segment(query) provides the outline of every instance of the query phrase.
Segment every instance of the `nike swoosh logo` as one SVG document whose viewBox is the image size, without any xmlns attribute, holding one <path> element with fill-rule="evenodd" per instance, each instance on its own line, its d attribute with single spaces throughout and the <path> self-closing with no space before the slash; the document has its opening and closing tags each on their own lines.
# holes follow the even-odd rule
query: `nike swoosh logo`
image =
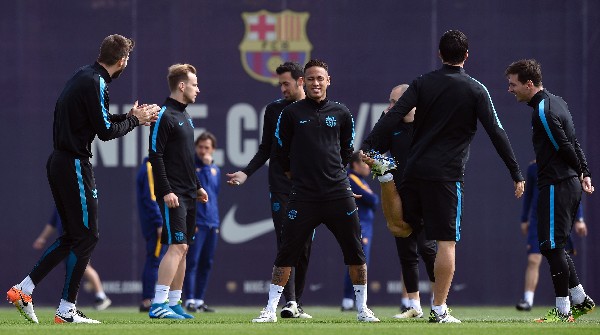
<svg viewBox="0 0 600 335">
<path fill-rule="evenodd" d="M 271 218 L 251 223 L 241 224 L 235 220 L 235 215 L 238 205 L 233 205 L 224 217 L 221 226 L 221 231 L 220 229 L 221 236 L 225 242 L 232 244 L 240 244 L 249 241 L 274 230 L 273 222 Z"/>
<path fill-rule="evenodd" d="M 303 124 L 308 122 L 308 120 L 304 120 L 300 121 L 300 124 Z"/>
<path fill-rule="evenodd" d="M 397 131 L 399 132 L 394 132 L 393 134 L 394 136 L 398 135 L 402 133 L 402 131 Z"/>
<path fill-rule="evenodd" d="M 179 122 L 179 126 L 183 126 L 184 122 Z"/>
<path fill-rule="evenodd" d="M 357 208 L 354 209 L 354 210 L 350 212 L 346 212 L 347 215 L 349 216 L 353 214 L 353 213 L 357 211 Z"/>
</svg>

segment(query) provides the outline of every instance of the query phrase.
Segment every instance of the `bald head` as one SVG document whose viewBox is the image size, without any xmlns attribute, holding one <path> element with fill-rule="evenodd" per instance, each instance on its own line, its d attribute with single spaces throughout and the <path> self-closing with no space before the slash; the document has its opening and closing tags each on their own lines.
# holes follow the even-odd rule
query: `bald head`
<svg viewBox="0 0 600 335">
<path fill-rule="evenodd" d="M 392 90 L 389 99 L 389 104 L 385 112 L 386 113 L 392 108 L 408 88 L 410 86 L 407 84 L 402 84 L 395 86 Z M 414 121 L 415 108 L 414 108 L 403 118 L 404 122 L 409 123 Z"/>
<path fill-rule="evenodd" d="M 398 99 L 402 96 L 409 86 L 408 84 L 401 84 L 399 85 L 394 87 L 391 92 L 390 95 L 390 99 L 389 101 L 392 106 L 396 103 Z M 393 100 L 393 105 L 392 103 Z"/>
</svg>

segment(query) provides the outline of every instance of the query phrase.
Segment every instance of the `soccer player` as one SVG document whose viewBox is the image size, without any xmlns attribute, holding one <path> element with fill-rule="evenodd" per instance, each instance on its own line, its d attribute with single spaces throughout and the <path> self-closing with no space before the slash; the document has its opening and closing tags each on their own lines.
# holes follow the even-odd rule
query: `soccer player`
<svg viewBox="0 0 600 335">
<path fill-rule="evenodd" d="M 169 247 L 160 263 L 154 299 L 149 312 L 149 318 L 187 319 L 195 318 L 184 311 L 181 305 L 181 298 L 186 265 L 186 255 L 189 244 L 193 243 L 196 226 L 196 200 L 204 203 L 208 202 L 208 196 L 197 177 L 194 163 L 195 151 L 192 119 L 186 110 L 188 104 L 195 102 L 199 90 L 195 66 L 188 64 L 175 64 L 169 67 L 167 79 L 171 93 L 164 103 L 157 120 L 151 127 L 149 138 L 150 143 L 149 156 L 155 183 L 155 193 L 163 219 L 161 242 Z"/>
<path fill-rule="evenodd" d="M 136 178 L 137 204 L 140 224 L 142 233 L 146 242 L 145 260 L 142 275 L 142 302 L 139 308 L 140 312 L 149 312 L 152 300 L 154 296 L 154 289 L 157 281 L 159 264 L 167 249 L 160 241 L 163 223 L 162 216 L 154 192 L 154 179 L 152 173 L 152 166 L 148 160 L 146 156 L 138 170 Z"/>
<path fill-rule="evenodd" d="M 538 166 L 538 176 L 537 185 L 539 192 L 537 205 L 538 235 L 539 248 L 549 265 L 556 298 L 556 307 L 551 309 L 545 316 L 535 320 L 539 322 L 571 322 L 592 310 L 595 306 L 594 302 L 585 292 L 577 276 L 575 266 L 571 258 L 564 250 L 570 234 L 576 212 L 581 199 L 582 191 L 592 195 L 594 189 L 585 156 L 576 138 L 574 124 L 566 103 L 563 99 L 550 93 L 543 87 L 541 65 L 534 59 L 518 60 L 509 65 L 505 72 L 509 85 L 508 91 L 516 96 L 517 102 L 524 102 L 533 108 L 532 119 L 532 140 Z M 569 300 L 570 293 L 573 304 Z"/>
<path fill-rule="evenodd" d="M 423 75 L 414 80 L 392 109 L 378 122 L 363 144 L 363 151 L 368 152 L 376 141 L 391 135 L 409 112 L 416 107 L 413 138 L 398 195 L 393 184 L 393 176 L 382 169 L 382 204 L 388 225 L 395 225 L 400 228 L 395 232 L 395 236 L 406 237 L 423 224 L 427 239 L 436 240 L 438 246 L 434 268 L 435 279 L 434 292 L 434 301 L 428 322 L 443 323 L 460 323 L 458 319 L 450 315 L 446 303 L 455 268 L 455 247 L 460 238 L 460 234 L 463 206 L 463 187 L 465 167 L 471 142 L 477 127 L 477 119 L 481 122 L 498 153 L 509 170 L 515 187 L 515 197 L 521 197 L 524 187 L 524 181 L 506 133 L 501 124 L 486 87 L 465 73 L 463 66 L 468 56 L 468 41 L 463 32 L 451 30 L 444 33 L 439 42 L 439 54 L 443 64 L 442 68 Z"/>
<path fill-rule="evenodd" d="M 370 188 L 365 178 L 370 175 L 370 169 L 368 165 L 361 160 L 359 152 L 355 152 L 352 156 L 349 163 L 348 176 L 353 193 L 361 196 L 355 200 L 358 208 L 358 213 L 361 229 L 361 240 L 362 246 L 365 256 L 367 268 L 369 264 L 373 233 L 373 223 L 375 211 L 379 202 L 379 197 Z M 354 289 L 348 271 L 346 271 L 344 276 L 343 297 L 341 308 L 342 311 L 349 311 L 354 309 Z"/>
<path fill-rule="evenodd" d="M 101 280 L 96 270 L 88 263 L 83 275 L 91 285 L 95 295 L 94 308 L 98 310 L 104 310 L 110 306 L 113 302 L 107 296 L 104 291 Z M 34 241 L 33 248 L 37 250 L 42 250 L 45 246 L 49 238 L 57 231 L 60 236 L 63 231 L 60 217 L 56 208 L 55 208 L 48 223 L 44 227 L 44 228 L 38 237 Z"/>
<path fill-rule="evenodd" d="M 421 256 L 425 264 L 428 275 L 432 284 L 435 282 L 434 267 L 436 252 L 436 241 L 426 239 L 422 229 L 419 229 L 407 237 L 395 237 L 397 252 L 401 264 L 403 281 L 403 287 L 406 292 L 406 302 L 403 302 L 404 310 L 392 317 L 400 319 L 422 317 L 423 313 L 420 302 L 418 257 Z M 373 149 L 383 153 L 389 150 L 396 163 L 396 168 L 391 171 L 396 192 L 398 192 L 406 164 L 413 133 L 413 124 L 415 112 L 415 108 L 412 109 L 391 133 Z M 384 112 L 382 117 L 391 109 L 408 88 L 408 84 L 402 84 L 393 88 L 390 94 L 388 107 Z"/>
<path fill-rule="evenodd" d="M 198 204 L 196 214 L 196 231 L 193 244 L 189 246 L 186 262 L 186 269 L 184 283 L 184 291 L 186 298 L 185 307 L 190 312 L 214 312 L 215 310 L 208 307 L 204 300 L 218 239 L 220 222 L 218 206 L 218 196 L 220 187 L 221 173 L 219 167 L 213 163 L 213 154 L 216 149 L 217 143 L 216 137 L 211 132 L 205 132 L 196 137 L 195 148 L 196 153 L 195 160 L 196 174 L 211 201 L 204 203 Z"/>
<path fill-rule="evenodd" d="M 364 322 L 376 322 L 380 321 L 367 306 L 367 271 L 365 257 L 360 240 L 360 227 L 356 205 L 350 186 L 345 168 L 353 153 L 354 123 L 351 113 L 344 105 L 328 99 L 326 93 L 330 80 L 327 63 L 312 59 L 304 66 L 304 78 L 308 97 L 286 107 L 280 115 L 276 130 L 276 147 L 275 157 L 279 160 L 284 172 L 292 181 L 292 188 L 283 224 L 281 245 L 274 263 L 268 301 L 267 305 L 253 322 L 277 322 L 276 309 L 285 285 L 288 281 L 291 269 L 298 261 L 304 246 L 316 227 L 322 223 L 333 233 L 341 248 L 345 262 L 349 267 L 350 274 L 354 287 L 358 312 L 357 319 Z"/>
<path fill-rule="evenodd" d="M 157 105 L 138 105 L 136 100 L 133 107 L 127 114 L 117 115 L 109 113 L 108 83 L 119 77 L 128 64 L 129 55 L 134 46 L 133 40 L 117 34 L 106 36 L 100 47 L 100 53 L 95 63 L 79 69 L 66 84 L 55 105 L 53 128 L 53 151 L 47 162 L 47 176 L 56 206 L 63 224 L 64 233 L 49 247 L 27 276 L 7 292 L 7 297 L 28 321 L 39 323 L 34 311 L 31 295 L 34 289 L 55 266 L 66 259 L 67 263 L 65 281 L 60 303 L 54 318 L 55 323 L 100 323 L 87 317 L 75 307 L 81 279 L 98 240 L 97 208 L 99 195 L 96 187 L 92 166 L 88 159 L 92 157 L 91 144 L 96 136 L 105 142 L 125 135 L 136 127 L 156 120 L 157 113 L 159 109 Z"/>
<path fill-rule="evenodd" d="M 542 257 L 539 247 L 537 231 L 537 205 L 539 193 L 537 187 L 537 164 L 534 160 L 529 166 L 527 172 L 526 186 L 523 198 L 523 207 L 521 217 L 521 231 L 527 238 L 527 246 L 528 262 L 525 274 L 525 288 L 523 298 L 517 303 L 516 309 L 520 311 L 530 311 L 533 305 L 535 289 L 537 287 L 539 275 L 539 269 Z M 576 220 L 573 227 L 578 235 L 583 236 L 587 236 L 587 228 L 583 216 L 582 207 L 580 203 L 576 216 Z M 575 255 L 576 253 L 572 239 L 568 238 L 565 250 L 571 255 Z"/>
<path fill-rule="evenodd" d="M 305 98 L 303 69 L 298 63 L 286 62 L 276 68 L 280 88 L 283 98 L 272 102 L 266 106 L 264 117 L 262 139 L 257 153 L 243 170 L 228 174 L 229 179 L 227 183 L 234 186 L 242 185 L 248 178 L 269 160 L 269 179 L 270 205 L 276 238 L 277 249 L 281 248 L 281 234 L 292 183 L 290 179 L 286 177 L 278 160 L 274 158 L 275 142 L 275 132 L 279 116 L 284 108 L 293 103 Z M 301 248 L 301 253 L 297 264 L 291 268 L 290 278 L 284 288 L 283 293 L 286 303 L 280 314 L 282 318 L 313 318 L 302 309 L 301 299 L 304 289 L 312 242 L 311 236 Z"/>
</svg>

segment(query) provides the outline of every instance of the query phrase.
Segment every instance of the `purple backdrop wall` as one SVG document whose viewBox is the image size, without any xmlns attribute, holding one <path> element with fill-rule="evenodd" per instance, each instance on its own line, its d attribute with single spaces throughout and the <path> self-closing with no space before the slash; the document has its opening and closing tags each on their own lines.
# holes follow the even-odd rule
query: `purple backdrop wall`
<svg viewBox="0 0 600 335">
<path fill-rule="evenodd" d="M 224 172 L 236 171 L 247 163 L 256 150 L 262 126 L 262 108 L 280 95 L 276 86 L 257 80 L 244 69 L 242 58 L 246 28 L 241 14 L 268 10 L 276 15 L 285 10 L 308 14 L 307 20 L 290 20 L 306 30 L 292 30 L 300 40 L 290 44 L 290 51 L 304 52 L 329 62 L 332 83 L 328 96 L 347 105 L 355 115 L 358 137 L 367 133 L 386 102 L 391 87 L 438 67 L 437 40 L 448 29 L 462 29 L 470 39 L 470 56 L 466 65 L 467 72 L 487 85 L 523 170 L 534 156 L 530 141 L 529 108 L 519 103 L 507 91 L 504 69 L 513 60 L 535 57 L 544 65 L 544 86 L 568 102 L 593 174 L 600 175 L 600 137 L 592 126 L 600 124 L 597 108 L 600 100 L 592 81 L 600 74 L 600 2 L 576 0 L 482 2 L 474 0 L 430 1 L 239 1 L 71 0 L 67 1 L 4 1 L 0 15 L 1 55 L 0 101 L 4 117 L 0 129 L 4 151 L 0 165 L 3 242 L 0 246 L 0 288 L 7 288 L 25 276 L 40 254 L 29 247 L 49 217 L 53 205 L 45 175 L 45 162 L 52 148 L 51 130 L 53 105 L 63 85 L 76 68 L 94 61 L 101 39 L 111 32 L 133 37 L 137 45 L 123 76 L 111 84 L 111 112 L 122 112 L 137 98 L 142 102 L 161 103 L 167 94 L 166 69 L 172 63 L 189 62 L 199 69 L 200 97 L 191 109 L 196 127 L 210 130 L 219 137 L 220 149 L 216 159 Z M 466 175 L 463 238 L 458 247 L 456 276 L 450 297 L 451 304 L 513 304 L 521 296 L 525 261 L 525 242 L 519 231 L 520 201 L 514 199 L 512 181 L 483 131 L 474 140 Z M 95 167 L 100 203 L 101 238 L 92 260 L 116 304 L 138 304 L 143 243 L 138 224 L 134 186 L 135 170 L 147 148 L 145 128 L 116 141 L 95 144 Z M 272 230 L 243 243 L 236 243 L 236 225 L 263 222 L 269 219 L 266 169 L 261 170 L 239 189 L 222 188 L 219 207 L 228 227 L 221 237 L 207 299 L 212 304 L 264 304 L 275 248 Z M 339 304 L 342 292 L 342 256 L 326 228 L 317 230 L 305 297 L 306 304 Z M 399 304 L 399 266 L 393 243 L 378 212 L 369 275 L 371 304 Z M 586 240 L 577 239 L 579 254 L 576 259 L 580 277 L 591 296 L 600 297 L 600 289 L 592 284 L 600 275 L 596 258 L 600 251 L 598 196 L 583 197 L 590 234 Z M 58 299 L 64 270 L 58 267 L 36 290 L 36 303 L 54 305 Z M 553 299 L 547 267 L 543 264 L 537 302 L 551 304 Z M 255 42 L 254 47 L 277 52 L 284 44 Z M 80 302 L 91 302 L 89 294 L 80 294 Z"/>
</svg>

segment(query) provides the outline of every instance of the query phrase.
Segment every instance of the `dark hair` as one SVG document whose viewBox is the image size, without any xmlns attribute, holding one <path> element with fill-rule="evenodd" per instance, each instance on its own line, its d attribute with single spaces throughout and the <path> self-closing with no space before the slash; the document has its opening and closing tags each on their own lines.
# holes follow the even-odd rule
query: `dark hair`
<svg viewBox="0 0 600 335">
<path fill-rule="evenodd" d="M 169 67 L 167 79 L 171 92 L 175 91 L 175 90 L 180 82 L 185 81 L 187 82 L 188 78 L 188 73 L 196 74 L 196 70 L 195 67 L 189 64 L 174 64 Z"/>
<path fill-rule="evenodd" d="M 195 142 L 195 146 L 196 144 L 197 146 L 200 141 L 211 140 L 213 148 L 216 148 L 217 146 L 217 141 L 216 136 L 211 133 L 207 131 L 202 133 L 196 138 Z"/>
<path fill-rule="evenodd" d="M 524 84 L 530 79 L 535 87 L 542 87 L 542 78 L 541 65 L 534 59 L 525 59 L 514 62 L 508 66 L 505 72 L 505 76 L 508 76 L 510 74 L 516 74 L 518 81 Z"/>
<path fill-rule="evenodd" d="M 468 41 L 466 35 L 460 31 L 456 30 L 449 30 L 443 34 L 440 40 L 439 45 L 439 49 L 443 62 L 448 63 L 452 65 L 458 64 L 462 62 L 466 59 L 466 54 L 468 51 Z"/>
<path fill-rule="evenodd" d="M 285 62 L 277 67 L 275 72 L 279 75 L 280 75 L 284 73 L 289 72 L 294 80 L 298 80 L 299 78 L 304 76 L 303 70 L 302 68 L 298 63 L 294 62 Z"/>
<path fill-rule="evenodd" d="M 103 63 L 111 66 L 117 63 L 121 59 L 127 57 L 133 49 L 135 44 L 133 40 L 117 34 L 113 34 L 106 37 L 103 41 L 100 48 L 100 53 L 97 60 L 99 63 Z"/>
<path fill-rule="evenodd" d="M 361 160 L 359 151 L 357 151 L 352 154 L 352 155 L 349 162 L 349 166 L 352 167 L 352 164 L 355 163 L 363 161 Z"/>
<path fill-rule="evenodd" d="M 308 71 L 306 70 L 312 67 L 321 67 L 328 71 L 328 65 L 323 61 L 316 59 L 310 59 L 306 64 L 304 68 L 304 72 Z"/>
</svg>

